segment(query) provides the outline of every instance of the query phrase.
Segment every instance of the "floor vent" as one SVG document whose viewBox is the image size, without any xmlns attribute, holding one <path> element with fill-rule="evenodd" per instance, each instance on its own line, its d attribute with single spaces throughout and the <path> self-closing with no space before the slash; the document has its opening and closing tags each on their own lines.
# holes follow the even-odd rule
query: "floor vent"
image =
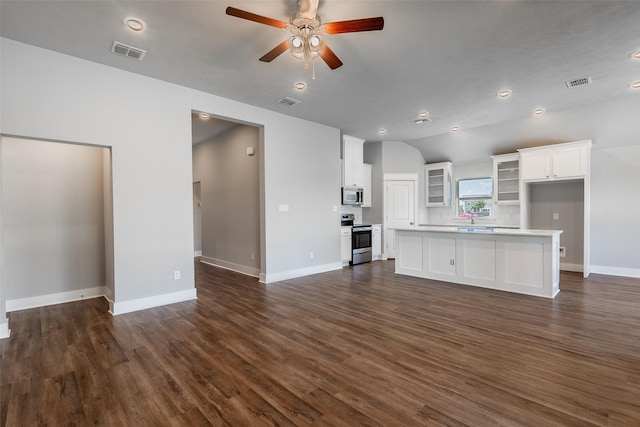
<svg viewBox="0 0 640 427">
<path fill-rule="evenodd" d="M 128 57 L 134 59 L 142 60 L 146 54 L 147 51 L 118 42 L 114 41 L 110 52 L 120 55 Z"/>
<path fill-rule="evenodd" d="M 580 78 L 569 81 L 566 82 L 567 88 L 571 88 L 585 85 L 593 83 L 591 77 L 582 77 L 584 78 Z"/>
<path fill-rule="evenodd" d="M 300 103 L 301 101 L 298 100 L 290 97 L 286 97 L 278 101 L 279 103 L 291 106 L 295 105 Z"/>
</svg>

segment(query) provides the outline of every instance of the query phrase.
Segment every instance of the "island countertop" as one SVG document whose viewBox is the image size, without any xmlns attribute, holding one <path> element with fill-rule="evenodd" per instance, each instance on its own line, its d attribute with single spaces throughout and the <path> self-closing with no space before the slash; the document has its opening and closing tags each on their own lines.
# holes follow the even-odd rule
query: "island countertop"
<svg viewBox="0 0 640 427">
<path fill-rule="evenodd" d="M 474 225 L 468 224 L 470 225 L 448 226 L 428 226 L 420 225 L 413 227 L 401 227 L 393 228 L 397 231 L 437 232 L 442 233 L 462 233 L 467 234 L 471 233 L 476 234 L 494 234 L 520 236 L 550 236 L 559 235 L 564 231 L 560 230 L 521 229 L 494 227 L 490 226 Z"/>
</svg>

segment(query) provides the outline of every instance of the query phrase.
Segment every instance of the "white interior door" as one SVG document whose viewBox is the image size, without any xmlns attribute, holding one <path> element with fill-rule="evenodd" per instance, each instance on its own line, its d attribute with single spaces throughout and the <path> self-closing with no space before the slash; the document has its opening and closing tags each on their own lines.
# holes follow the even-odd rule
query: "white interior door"
<svg viewBox="0 0 640 427">
<path fill-rule="evenodd" d="M 415 209 L 417 178 L 414 180 L 385 180 L 385 192 L 384 207 L 385 211 L 384 232 L 384 246 L 383 253 L 385 259 L 395 258 L 396 253 L 395 242 L 395 232 L 394 228 L 401 227 L 413 227 L 415 223 L 416 212 Z"/>
</svg>

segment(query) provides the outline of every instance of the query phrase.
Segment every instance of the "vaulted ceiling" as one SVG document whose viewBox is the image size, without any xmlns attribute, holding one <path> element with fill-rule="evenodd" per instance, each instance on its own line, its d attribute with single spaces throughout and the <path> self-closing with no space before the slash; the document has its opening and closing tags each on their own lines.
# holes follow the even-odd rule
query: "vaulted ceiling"
<svg viewBox="0 0 640 427">
<path fill-rule="evenodd" d="M 454 125 L 464 130 L 530 117 L 535 108 L 558 111 L 630 95 L 629 83 L 640 80 L 640 60 L 630 56 L 640 48 L 640 1 L 499 1 L 321 0 L 318 12 L 323 22 L 382 16 L 386 25 L 382 31 L 328 35 L 325 40 L 345 65 L 332 71 L 321 60 L 315 61 L 315 81 L 303 62 L 285 53 L 268 64 L 257 59 L 291 35 L 283 30 L 225 15 L 227 5 L 285 21 L 300 7 L 294 0 L 226 1 L 191 1 L 185 0 L 139 1 L 23 1 L 1 0 L 0 5 L 0 34 L 4 37 L 229 98 L 338 128 L 368 141 L 391 140 L 418 144 L 431 137 L 447 134 Z M 114 40 L 148 51 L 142 61 L 115 55 L 109 51 Z M 148 28 L 136 34 L 122 23 L 125 16 L 134 16 L 144 20 Z M 565 82 L 590 76 L 591 84 L 568 88 Z M 420 112 L 428 112 L 431 121 L 420 125 L 414 123 Z M 291 106 L 278 103 L 284 97 L 296 98 L 301 103 Z M 505 88 L 512 91 L 510 98 L 500 99 L 496 94 Z M 301 81 L 308 85 L 302 92 L 294 89 L 294 83 Z"/>
</svg>

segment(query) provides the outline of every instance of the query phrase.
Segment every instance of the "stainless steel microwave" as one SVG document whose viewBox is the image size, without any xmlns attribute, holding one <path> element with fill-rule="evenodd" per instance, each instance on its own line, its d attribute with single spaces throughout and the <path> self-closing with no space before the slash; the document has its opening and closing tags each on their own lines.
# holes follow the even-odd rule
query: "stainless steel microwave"
<svg viewBox="0 0 640 427">
<path fill-rule="evenodd" d="M 362 205 L 363 201 L 363 188 L 357 187 L 342 187 L 342 205 Z"/>
</svg>

